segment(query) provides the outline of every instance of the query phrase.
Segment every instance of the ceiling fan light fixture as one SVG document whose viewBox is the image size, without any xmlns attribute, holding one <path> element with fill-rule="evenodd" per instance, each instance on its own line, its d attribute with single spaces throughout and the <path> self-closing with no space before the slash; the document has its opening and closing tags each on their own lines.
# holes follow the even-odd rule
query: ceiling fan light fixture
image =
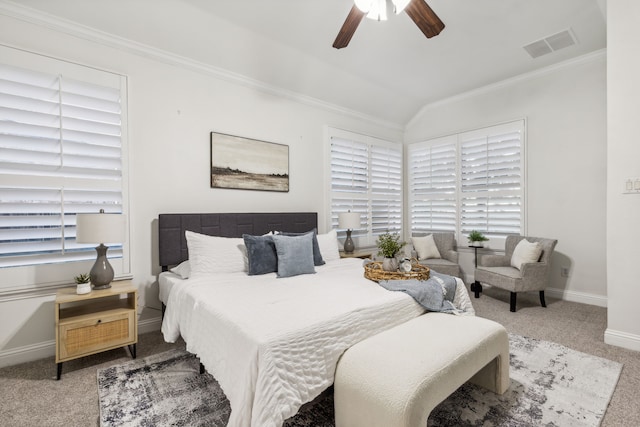
<svg viewBox="0 0 640 427">
<path fill-rule="evenodd" d="M 333 48 L 340 49 L 347 47 L 351 39 L 362 20 L 366 16 L 371 19 L 380 20 L 386 20 L 388 15 L 394 12 L 398 14 L 404 11 L 426 37 L 429 38 L 439 35 L 441 31 L 446 27 L 442 21 L 428 5 L 425 0 L 354 0 L 354 4 L 351 8 L 333 44 Z"/>
<path fill-rule="evenodd" d="M 394 5 L 394 10 L 396 14 L 398 14 L 402 13 L 411 0 L 392 0 L 392 1 Z"/>
<path fill-rule="evenodd" d="M 364 13 L 368 13 L 372 6 L 373 2 L 373 0 L 354 0 L 355 5 Z"/>
<path fill-rule="evenodd" d="M 382 21 L 386 21 L 388 14 L 387 8 L 390 6 L 388 0 L 354 0 L 355 6 L 363 12 L 367 13 L 366 17 L 373 20 Z M 395 4 L 392 6 L 395 7 Z"/>
</svg>

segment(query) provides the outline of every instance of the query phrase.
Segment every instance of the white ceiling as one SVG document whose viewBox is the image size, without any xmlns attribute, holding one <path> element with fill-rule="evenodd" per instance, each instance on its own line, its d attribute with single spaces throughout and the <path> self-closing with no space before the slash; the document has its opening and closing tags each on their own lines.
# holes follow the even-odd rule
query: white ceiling
<svg viewBox="0 0 640 427">
<path fill-rule="evenodd" d="M 337 51 L 332 44 L 352 5 L 352 0 L 109 0 L 21 0 L 19 4 L 95 29 L 173 53 L 290 92 L 300 94 L 402 125 L 407 123 L 424 105 L 599 50 L 606 47 L 606 24 L 603 0 L 426 0 L 447 26 L 439 36 L 427 40 L 405 13 L 381 22 L 363 19 L 348 47 Z M 576 45 L 533 59 L 522 49 L 524 45 L 569 28 L 578 40 Z"/>
</svg>

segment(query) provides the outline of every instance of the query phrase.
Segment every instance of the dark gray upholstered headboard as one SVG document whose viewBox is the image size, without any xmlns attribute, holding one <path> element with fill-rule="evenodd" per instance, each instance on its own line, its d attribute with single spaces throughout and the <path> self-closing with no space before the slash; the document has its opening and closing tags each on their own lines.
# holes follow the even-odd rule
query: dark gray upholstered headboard
<svg viewBox="0 0 640 427">
<path fill-rule="evenodd" d="M 188 259 L 188 252 L 185 234 L 186 230 L 208 235 L 226 237 L 240 237 L 244 234 L 259 235 L 276 230 L 292 232 L 305 232 L 317 227 L 317 213 L 219 213 L 159 214 L 159 262 L 164 271 L 168 268 Z"/>
</svg>

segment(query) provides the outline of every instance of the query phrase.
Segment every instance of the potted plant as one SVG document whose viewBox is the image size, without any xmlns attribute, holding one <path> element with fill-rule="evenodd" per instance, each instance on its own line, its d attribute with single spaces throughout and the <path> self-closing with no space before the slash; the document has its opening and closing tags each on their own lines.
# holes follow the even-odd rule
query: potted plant
<svg viewBox="0 0 640 427">
<path fill-rule="evenodd" d="M 91 292 L 90 278 L 90 274 L 86 273 L 85 273 L 74 276 L 75 284 L 76 282 L 77 286 L 76 290 L 77 294 L 85 294 Z"/>
<path fill-rule="evenodd" d="M 396 233 L 390 234 L 389 232 L 382 234 L 377 238 L 376 243 L 379 250 L 377 254 L 384 257 L 382 266 L 384 271 L 396 271 L 398 267 L 396 256 L 401 249 L 405 246 L 406 242 L 400 242 L 400 236 Z"/>
<path fill-rule="evenodd" d="M 480 232 L 476 230 L 472 230 L 469 234 L 468 239 L 469 243 L 471 246 L 482 247 L 484 241 L 488 241 L 489 239 Z"/>
</svg>

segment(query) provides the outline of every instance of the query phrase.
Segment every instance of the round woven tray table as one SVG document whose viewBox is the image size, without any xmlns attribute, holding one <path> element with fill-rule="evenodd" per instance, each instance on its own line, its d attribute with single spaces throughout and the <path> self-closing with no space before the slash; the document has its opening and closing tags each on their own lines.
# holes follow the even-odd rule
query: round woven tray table
<svg viewBox="0 0 640 427">
<path fill-rule="evenodd" d="M 382 267 L 382 262 L 375 261 L 369 263 L 364 266 L 364 277 L 377 282 L 381 280 L 408 280 L 410 279 L 425 280 L 429 279 L 430 270 L 428 267 L 412 261 L 412 270 L 408 272 L 396 271 L 385 271 Z"/>
</svg>

